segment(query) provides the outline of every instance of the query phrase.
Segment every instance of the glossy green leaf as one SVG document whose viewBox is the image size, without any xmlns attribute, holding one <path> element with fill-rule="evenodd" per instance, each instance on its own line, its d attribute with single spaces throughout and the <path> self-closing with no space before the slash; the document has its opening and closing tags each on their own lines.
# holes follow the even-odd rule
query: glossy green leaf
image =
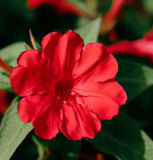
<svg viewBox="0 0 153 160">
<path fill-rule="evenodd" d="M 129 101 L 134 98 L 140 94 L 149 87 L 153 85 L 153 69 L 144 65 L 128 60 L 118 58 L 117 60 L 119 64 L 119 70 L 117 76 L 117 80 L 124 88 L 127 93 L 128 98 L 128 102 Z"/>
<path fill-rule="evenodd" d="M 18 103 L 19 101 L 17 97 L 12 103 L 10 107 L 5 114 L 0 127 L 0 160 L 9 160 L 12 155 L 15 151 L 16 149 L 24 139 L 27 135 L 32 129 L 33 128 L 31 124 L 32 123 L 25 124 L 22 122 L 20 120 L 18 116 L 17 109 Z"/>
<path fill-rule="evenodd" d="M 80 151 L 81 143 L 81 141 L 71 141 L 69 140 L 60 133 L 54 139 L 50 140 L 45 140 L 38 138 L 40 137 L 34 136 L 33 139 L 34 141 L 37 146 L 38 150 L 39 156 L 37 160 L 43 160 L 50 159 L 54 160 L 58 159 L 59 160 L 75 160 L 78 155 Z"/>
<path fill-rule="evenodd" d="M 152 160 L 153 158 L 153 141 L 142 131 L 136 126 L 134 122 L 131 118 L 124 114 L 120 114 L 120 115 L 114 118 L 110 121 L 103 121 L 102 124 L 102 130 L 94 139 L 89 141 L 94 145 L 94 146 L 103 151 L 107 153 L 109 153 L 115 156 L 120 158 L 122 160 Z"/>
<path fill-rule="evenodd" d="M 76 32 L 83 38 L 84 42 L 85 45 L 92 42 L 97 42 L 98 40 L 99 33 L 101 25 L 101 19 L 100 17 L 90 22 L 86 25 L 80 28 L 75 30 L 75 32 Z"/>
</svg>

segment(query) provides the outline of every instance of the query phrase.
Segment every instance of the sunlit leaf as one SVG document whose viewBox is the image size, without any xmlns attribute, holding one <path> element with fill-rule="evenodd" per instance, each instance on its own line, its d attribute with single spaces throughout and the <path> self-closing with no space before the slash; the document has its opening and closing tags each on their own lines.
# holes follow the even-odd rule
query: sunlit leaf
<svg viewBox="0 0 153 160">
<path fill-rule="evenodd" d="M 0 57 L 8 64 L 13 67 L 15 67 L 17 64 L 17 59 L 21 53 L 21 52 L 25 51 L 25 49 L 24 42 L 19 42 L 12 44 L 0 50 Z"/>
<path fill-rule="evenodd" d="M 18 57 L 21 53 L 22 52 L 25 50 L 24 43 L 22 42 L 17 42 L 19 43 L 15 43 L 8 46 L 0 50 L 0 58 L 2 58 L 2 60 L 3 60 L 8 64 L 13 67 L 15 67 L 17 64 L 17 59 Z M 10 80 L 8 75 L 6 75 L 4 71 L 0 68 L 0 90 L 5 90 L 10 91 L 11 89 Z"/>
<path fill-rule="evenodd" d="M 0 160 L 9 160 L 13 153 L 14 153 L 16 149 L 24 139 L 27 135 L 32 129 L 33 128 L 31 124 L 25 124 L 22 122 L 20 120 L 18 116 L 17 110 L 18 102 L 19 101 L 17 97 L 12 103 L 10 107 L 5 114 L 0 127 Z"/>
<path fill-rule="evenodd" d="M 101 19 L 100 17 L 92 21 L 86 25 L 80 28 L 75 30 L 75 32 L 77 32 L 83 39 L 85 44 L 87 44 L 93 42 L 97 42 L 98 38 L 101 25 Z"/>
<path fill-rule="evenodd" d="M 153 6 L 152 8 L 153 4 L 153 1 L 151 0 L 142 0 L 142 5 L 143 3 L 144 8 L 146 11 L 147 12 L 153 15 Z"/>
<path fill-rule="evenodd" d="M 97 2 L 94 0 L 95 1 L 90 1 L 86 2 L 85 0 L 81 1 L 83 0 L 66 0 L 69 2 L 76 6 L 76 7 L 81 9 L 84 13 L 86 16 L 91 17 L 92 17 L 92 18 L 96 16 L 97 12 L 96 14 L 97 8 Z"/>
</svg>

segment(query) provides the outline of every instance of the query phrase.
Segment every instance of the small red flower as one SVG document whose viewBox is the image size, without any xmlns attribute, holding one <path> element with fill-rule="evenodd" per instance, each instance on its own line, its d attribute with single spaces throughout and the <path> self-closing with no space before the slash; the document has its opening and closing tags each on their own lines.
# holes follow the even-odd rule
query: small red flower
<svg viewBox="0 0 153 160">
<path fill-rule="evenodd" d="M 110 52 L 114 54 L 125 55 L 125 54 L 128 55 L 132 55 L 144 58 L 147 58 L 153 62 L 153 27 L 152 30 L 144 36 L 144 38 L 138 40 L 132 41 L 125 41 L 114 44 L 107 47 L 108 52 Z"/>
<path fill-rule="evenodd" d="M 25 123 L 32 122 L 36 134 L 45 139 L 52 139 L 60 130 L 68 139 L 77 140 L 85 137 L 94 138 L 95 134 L 100 131 L 101 127 L 100 119 L 108 120 L 117 115 L 119 110 L 119 106 L 124 104 L 127 98 L 124 90 L 114 79 L 118 70 L 118 65 L 116 60 L 111 54 L 106 51 L 106 47 L 99 43 L 91 43 L 83 47 L 83 41 L 79 35 L 70 30 L 63 35 L 61 33 L 55 32 L 51 33 L 44 37 L 42 41 L 41 40 L 42 51 L 33 49 L 23 52 L 18 59 L 18 66 L 14 68 L 11 74 L 11 82 L 13 90 L 20 96 L 23 97 L 19 104 L 18 110 L 20 119 Z"/>
<path fill-rule="evenodd" d="M 8 102 L 8 96 L 7 92 L 3 91 L 0 91 L 0 114 L 4 114 L 9 105 Z"/>
<path fill-rule="evenodd" d="M 104 24 L 106 25 L 113 21 L 113 20 L 117 18 L 118 15 L 125 3 L 128 4 L 132 5 L 136 5 L 138 2 L 138 0 L 113 0 L 112 3 L 111 7 L 107 14 L 105 16 L 103 20 Z"/>
<path fill-rule="evenodd" d="M 112 3 L 111 7 L 109 11 L 105 16 L 103 20 L 104 21 L 104 25 L 105 23 L 106 25 L 116 18 L 118 15 L 121 9 L 126 1 L 127 0 L 113 0 Z"/>
<path fill-rule="evenodd" d="M 82 10 L 78 7 L 72 3 L 65 0 L 27 0 L 27 4 L 28 8 L 33 9 L 34 9 L 42 5 L 48 5 L 53 7 L 60 13 L 70 13 L 78 15 L 82 15 L 84 14 Z"/>
</svg>

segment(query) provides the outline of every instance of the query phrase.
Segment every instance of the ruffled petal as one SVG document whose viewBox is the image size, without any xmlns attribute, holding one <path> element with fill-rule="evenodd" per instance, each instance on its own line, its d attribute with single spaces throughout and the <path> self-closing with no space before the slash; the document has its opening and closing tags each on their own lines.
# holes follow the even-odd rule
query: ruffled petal
<svg viewBox="0 0 153 160">
<path fill-rule="evenodd" d="M 101 127 L 101 123 L 100 121 L 95 114 L 92 113 L 85 105 L 86 104 L 80 104 L 76 103 L 78 104 L 70 105 L 64 104 L 62 108 L 63 112 L 61 118 L 62 116 L 62 121 L 60 124 L 60 130 L 68 139 L 73 140 L 78 140 L 84 137 L 92 138 L 100 131 Z"/>
<path fill-rule="evenodd" d="M 125 104 L 127 97 L 126 93 L 122 87 L 114 80 L 109 80 L 111 81 L 104 82 L 100 82 L 93 84 L 92 83 L 89 85 L 76 86 L 76 88 L 73 88 L 74 92 L 78 93 L 83 99 L 85 104 L 87 104 L 88 108 L 92 111 L 101 119 L 110 119 L 118 114 L 119 108 L 119 106 Z"/>
<path fill-rule="evenodd" d="M 119 111 L 119 104 L 118 104 L 110 98 L 106 96 L 96 97 L 92 96 L 90 97 L 84 97 L 84 103 L 86 103 L 87 104 L 89 109 L 95 113 L 100 119 L 105 120 L 109 120 L 113 118 L 113 117 L 118 115 Z"/>
<path fill-rule="evenodd" d="M 43 111 L 49 108 L 49 106 L 51 106 L 53 102 L 54 96 L 55 98 L 55 93 L 51 93 L 53 94 L 48 95 L 50 94 L 43 94 L 28 96 L 21 99 L 18 106 L 18 110 L 19 116 L 22 122 L 23 121 L 25 123 L 34 121 L 37 117 L 39 117 L 40 113 L 41 115 Z"/>
<path fill-rule="evenodd" d="M 30 95 L 38 93 L 43 93 L 48 92 L 49 88 L 53 88 L 52 81 L 54 77 L 54 73 L 52 69 L 51 71 L 50 63 L 47 60 L 43 58 L 41 52 L 38 50 L 27 50 L 21 54 L 18 60 L 18 64 L 19 66 L 14 68 L 11 74 L 10 81 L 11 79 L 11 84 L 14 91 L 21 97 Z"/>
<path fill-rule="evenodd" d="M 33 121 L 34 130 L 36 134 L 40 137 L 44 139 L 51 139 L 57 135 L 59 131 L 60 115 L 61 102 L 55 100 L 53 104 L 50 106 L 49 106 L 48 110 L 44 110 L 46 111 L 44 112 L 38 117 Z"/>
<path fill-rule="evenodd" d="M 59 131 L 60 109 L 61 103 L 61 102 L 56 100 L 55 97 L 56 96 L 52 93 L 53 94 L 45 94 L 30 96 L 24 98 L 20 101 L 18 109 L 19 116 L 22 121 L 26 123 L 28 122 L 32 122 L 33 124 L 35 133 L 40 137 L 44 139 L 51 139 L 56 136 L 56 135 Z"/>
<path fill-rule="evenodd" d="M 52 33 L 43 39 L 42 44 L 43 53 L 46 54 L 47 54 L 48 58 L 52 61 L 52 66 L 53 66 L 57 76 L 58 77 L 61 79 L 67 77 L 69 77 L 72 71 L 73 66 L 75 62 L 79 59 L 81 50 L 83 46 L 83 41 L 80 36 L 76 33 L 70 30 L 69 30 L 62 36 L 57 35 L 55 32 L 53 36 L 52 37 Z"/>
<path fill-rule="evenodd" d="M 83 83 L 87 82 L 91 83 L 100 81 L 104 81 L 115 78 L 116 75 L 118 70 L 118 65 L 116 59 L 110 54 L 106 52 L 106 47 L 103 45 L 99 43 L 89 43 L 84 49 L 80 58 L 78 62 L 74 67 L 73 73 L 74 83 L 74 84 L 79 83 Z"/>
<path fill-rule="evenodd" d="M 48 34 L 42 39 L 41 44 L 42 50 L 43 54 L 44 54 L 49 58 L 50 62 L 53 62 L 55 53 L 55 50 L 58 44 L 60 39 L 62 36 L 62 34 L 58 32 L 53 32 Z"/>
</svg>

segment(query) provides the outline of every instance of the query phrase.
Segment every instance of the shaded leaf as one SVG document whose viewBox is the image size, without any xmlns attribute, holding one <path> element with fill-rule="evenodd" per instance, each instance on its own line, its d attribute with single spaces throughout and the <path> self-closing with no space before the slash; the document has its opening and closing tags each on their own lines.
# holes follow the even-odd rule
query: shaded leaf
<svg viewBox="0 0 153 160">
<path fill-rule="evenodd" d="M 124 114 L 120 114 L 120 115 L 114 118 L 110 121 L 103 121 L 103 127 L 101 132 L 92 140 L 90 140 L 91 143 L 99 149 L 107 153 L 109 153 L 115 156 L 120 158 L 122 160 L 152 160 L 153 158 L 153 141 L 142 131 L 136 126 L 134 122 L 131 118 Z"/>
<path fill-rule="evenodd" d="M 43 160 L 50 159 L 67 160 L 73 160 L 77 158 L 79 151 L 80 153 L 81 141 L 71 141 L 69 140 L 60 133 L 54 139 L 50 140 L 45 140 L 41 139 L 38 137 L 34 136 L 33 139 L 38 148 L 38 151 L 39 155 L 38 160 Z"/>
<path fill-rule="evenodd" d="M 140 94 L 149 87 L 153 85 L 153 69 L 144 65 L 140 64 L 137 63 L 129 60 L 126 60 L 118 58 L 117 61 L 118 59 L 119 66 L 119 70 L 117 76 L 117 80 L 124 88 L 127 93 L 128 98 L 128 102 L 129 101 L 134 98 Z"/>
<path fill-rule="evenodd" d="M 5 74 L 1 68 L 0 69 L 0 90 L 2 91 L 6 90 L 4 91 L 10 91 L 11 89 L 10 81 L 9 76 Z"/>
<path fill-rule="evenodd" d="M 144 35 L 144 33 L 148 32 L 150 29 L 150 27 L 148 19 L 147 19 L 148 17 L 142 14 L 137 14 L 139 13 L 135 10 L 132 9 L 134 8 L 128 8 L 128 11 L 127 9 L 126 14 L 123 21 L 125 26 L 126 26 L 127 29 L 125 30 L 129 31 L 128 30 L 130 31 L 129 34 L 133 35 L 134 39 L 138 39 L 143 37 Z M 123 32 L 126 34 L 128 34 L 126 33 L 128 32 Z M 127 35 L 125 35 L 127 36 L 129 35 Z"/>
</svg>

